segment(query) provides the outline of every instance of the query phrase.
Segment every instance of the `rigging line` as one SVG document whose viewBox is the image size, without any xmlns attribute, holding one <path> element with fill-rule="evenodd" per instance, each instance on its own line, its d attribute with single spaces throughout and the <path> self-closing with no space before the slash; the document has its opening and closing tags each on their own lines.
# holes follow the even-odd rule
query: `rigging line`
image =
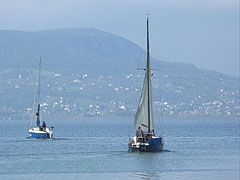
<svg viewBox="0 0 240 180">
<path fill-rule="evenodd" d="M 141 40 L 140 44 L 139 45 L 139 50 L 137 58 L 136 57 L 137 63 L 137 67 L 145 67 L 145 65 L 144 65 L 146 60 L 145 56 L 146 56 L 145 38 L 146 36 L 146 28 L 143 28 L 144 30 Z M 140 73 L 139 72 L 140 68 L 138 68 L 135 70 L 136 76 L 136 81 L 137 79 L 136 86 L 137 91 L 135 91 L 135 103 L 137 106 L 138 108 L 139 99 L 138 99 L 141 94 L 141 90 L 142 86 L 140 79 L 140 78 L 144 77 L 144 74 Z M 136 111 L 135 114 L 136 116 Z"/>
<path fill-rule="evenodd" d="M 38 105 L 40 102 L 40 80 L 41 72 L 40 74 L 41 68 L 41 60 L 40 58 L 39 67 L 39 71 L 38 84 Z"/>
<path fill-rule="evenodd" d="M 159 88 L 160 84 L 158 82 L 159 78 L 158 77 L 160 76 L 158 71 L 157 71 L 158 73 L 155 73 L 153 77 L 152 76 L 152 81 L 154 85 L 157 85 L 157 87 L 153 86 L 152 90 L 153 94 L 152 93 L 153 99 L 153 104 L 154 114 L 155 120 L 159 121 L 160 126 L 157 128 L 160 129 L 160 134 L 164 134 L 163 121 L 163 119 L 161 117 L 161 108 L 154 102 L 159 101 L 160 101 L 160 96 L 158 95 L 162 94 L 158 91 L 160 91 L 160 86 Z"/>
<path fill-rule="evenodd" d="M 39 97 L 40 99 L 39 95 L 40 96 L 38 93 L 40 93 L 40 84 L 39 85 L 40 81 L 40 70 L 41 60 L 40 58 L 39 66 L 39 70 L 38 83 L 36 87 L 35 86 L 35 91 L 34 102 L 32 112 L 31 127 L 32 129 L 33 122 L 35 111 L 36 102 L 37 94 L 38 94 L 38 105 L 40 100 Z M 38 90 L 39 92 L 37 92 Z"/>
<path fill-rule="evenodd" d="M 31 124 L 31 128 L 32 128 L 34 116 L 36 103 L 37 90 L 38 86 L 36 86 L 35 89 L 34 104 L 33 102 L 32 115 Z"/>
<path fill-rule="evenodd" d="M 151 29 L 149 30 L 150 36 L 151 46 L 151 50 L 152 54 L 151 52 L 152 56 L 152 59 L 160 60 L 158 58 L 158 54 L 156 52 L 156 47 L 153 39 L 155 38 L 152 38 L 152 34 Z"/>
<path fill-rule="evenodd" d="M 138 55 L 136 61 L 137 59 L 137 67 L 142 66 L 144 67 L 145 61 L 146 58 L 142 56 L 145 55 L 146 57 L 146 46 L 145 48 L 146 43 L 145 45 L 146 30 L 147 29 L 143 28 L 144 30 L 141 41 L 139 45 L 139 50 Z"/>
<path fill-rule="evenodd" d="M 154 41 L 153 39 L 155 38 L 152 38 L 152 34 L 151 29 L 149 29 L 151 44 L 151 50 L 153 51 L 151 51 L 153 55 L 152 54 L 152 58 L 156 59 L 157 61 L 158 59 L 158 55 L 157 57 L 156 50 Z M 153 104 L 155 111 L 156 109 L 155 113 L 157 110 L 157 119 L 159 119 L 160 123 L 161 124 L 162 124 L 159 128 L 162 132 L 163 135 L 163 128 L 162 128 L 163 122 L 161 123 L 162 119 L 160 116 L 161 115 L 161 111 L 160 111 L 156 108 L 156 105 L 154 101 L 153 100 Z M 153 90 L 153 99 L 157 100 L 156 99 L 156 94 L 155 90 L 151 89 Z M 154 69 L 155 70 L 157 70 L 158 74 L 157 76 L 160 76 L 161 72 L 160 74 L 159 69 Z M 159 85 L 161 84 L 159 84 L 157 89 L 159 89 Z M 150 69 L 152 70 L 154 70 L 152 69 Z M 157 84 L 156 82 L 155 84 Z M 154 89 L 156 89 L 155 87 Z M 160 109 L 161 110 L 161 107 Z"/>
</svg>

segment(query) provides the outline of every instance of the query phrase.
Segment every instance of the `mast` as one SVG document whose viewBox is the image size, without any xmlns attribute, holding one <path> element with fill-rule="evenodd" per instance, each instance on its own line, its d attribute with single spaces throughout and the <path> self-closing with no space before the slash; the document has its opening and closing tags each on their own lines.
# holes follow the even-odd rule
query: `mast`
<svg viewBox="0 0 240 180">
<path fill-rule="evenodd" d="M 150 113 L 151 109 L 150 111 L 150 77 L 151 79 L 150 74 L 150 59 L 149 44 L 149 19 L 147 16 L 147 65 L 146 69 L 147 73 L 147 84 L 148 92 L 147 90 L 148 94 L 148 133 L 150 133 L 150 117 L 151 119 L 150 115 L 151 111 Z"/>
<path fill-rule="evenodd" d="M 152 131 L 154 127 L 153 128 L 154 123 L 153 121 L 152 102 L 152 93 L 151 76 L 150 61 L 149 34 L 149 18 L 147 18 L 147 50 L 146 48 L 147 56 L 147 62 L 145 72 L 144 82 L 143 85 L 142 92 L 138 106 L 136 114 L 134 120 L 134 124 L 137 131 L 140 126 L 145 133 L 151 133 L 151 129 Z"/>
<path fill-rule="evenodd" d="M 41 72 L 40 74 L 41 70 L 41 58 L 39 64 L 39 68 L 38 83 L 38 93 L 37 91 L 38 99 L 38 109 L 36 114 L 37 118 L 37 127 L 41 126 L 40 125 L 40 117 L 39 119 L 40 113 L 40 78 Z"/>
</svg>

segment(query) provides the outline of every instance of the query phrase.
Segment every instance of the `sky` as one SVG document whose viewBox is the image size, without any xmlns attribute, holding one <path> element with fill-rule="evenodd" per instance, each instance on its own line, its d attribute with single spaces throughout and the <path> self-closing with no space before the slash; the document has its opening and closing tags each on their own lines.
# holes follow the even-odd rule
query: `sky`
<svg viewBox="0 0 240 180">
<path fill-rule="evenodd" d="M 48 29 L 67 28 L 76 28 L 80 27 L 95 28 L 123 37 L 137 44 L 145 49 L 146 27 L 146 13 L 150 14 L 150 41 L 151 56 L 163 61 L 188 63 L 193 64 L 197 67 L 216 71 L 235 76 L 239 76 L 239 0 L 0 0 L 0 30 L 12 30 L 35 31 Z"/>
</svg>

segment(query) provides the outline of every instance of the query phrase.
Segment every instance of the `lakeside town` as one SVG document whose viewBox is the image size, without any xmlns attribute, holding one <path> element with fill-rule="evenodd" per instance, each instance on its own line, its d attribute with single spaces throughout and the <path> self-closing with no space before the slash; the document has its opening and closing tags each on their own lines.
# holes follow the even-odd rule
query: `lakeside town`
<svg viewBox="0 0 240 180">
<path fill-rule="evenodd" d="M 60 119 L 87 119 L 92 117 L 97 118 L 118 117 L 134 117 L 142 87 L 142 81 L 144 76 L 144 72 L 138 71 L 118 76 L 108 75 L 107 76 L 88 73 L 71 73 L 67 74 L 44 71 L 42 78 L 41 93 L 41 113 L 43 118 Z M 238 96 L 239 90 L 233 87 L 226 81 L 222 78 L 218 78 L 218 84 L 211 88 L 211 86 L 199 88 L 195 88 L 195 84 L 186 80 L 184 76 L 163 74 L 157 72 L 153 77 L 153 106 L 155 119 L 164 118 L 181 118 L 196 119 L 200 117 L 218 119 L 218 118 L 233 119 L 239 117 L 239 109 L 240 109 Z M 36 70 L 31 69 L 25 70 L 20 73 L 9 71 L 1 71 L 0 81 L 2 85 L 0 91 L 1 99 L 7 98 L 9 99 L 1 102 L 0 113 L 0 120 L 27 119 L 31 118 L 34 93 L 37 82 Z M 12 96 L 4 97 L 4 92 L 8 92 Z M 173 82 L 173 79 L 180 79 L 182 80 Z M 5 74 L 9 78 L 3 78 Z"/>
</svg>

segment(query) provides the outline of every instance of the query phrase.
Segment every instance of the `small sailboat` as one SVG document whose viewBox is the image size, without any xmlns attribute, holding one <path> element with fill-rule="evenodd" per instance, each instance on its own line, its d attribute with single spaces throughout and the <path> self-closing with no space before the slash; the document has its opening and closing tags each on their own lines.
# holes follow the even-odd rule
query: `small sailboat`
<svg viewBox="0 0 240 180">
<path fill-rule="evenodd" d="M 46 127 L 46 124 L 44 120 L 41 127 L 40 124 L 40 84 L 41 66 L 41 60 L 40 58 L 39 66 L 38 83 L 36 87 L 34 102 L 32 114 L 31 125 L 30 129 L 28 130 L 29 134 L 30 137 L 35 138 L 41 138 L 43 139 L 48 138 L 52 138 L 53 134 L 53 130 L 52 132 L 53 127 L 51 127 L 51 129 Z M 36 100 L 37 98 L 37 113 L 35 114 L 37 118 L 36 125 L 36 127 L 33 127 L 34 114 L 35 112 Z"/>
<path fill-rule="evenodd" d="M 147 63 L 145 71 L 145 78 L 144 80 L 142 92 L 137 111 L 135 117 L 134 121 L 136 130 L 137 131 L 136 136 L 129 138 L 129 144 L 128 144 L 130 153 L 131 152 L 161 152 L 163 149 L 164 143 L 164 139 L 162 136 L 160 137 L 155 136 L 154 131 L 154 123 L 152 107 L 152 94 L 151 75 L 150 62 L 149 41 L 149 21 L 147 17 Z"/>
</svg>

